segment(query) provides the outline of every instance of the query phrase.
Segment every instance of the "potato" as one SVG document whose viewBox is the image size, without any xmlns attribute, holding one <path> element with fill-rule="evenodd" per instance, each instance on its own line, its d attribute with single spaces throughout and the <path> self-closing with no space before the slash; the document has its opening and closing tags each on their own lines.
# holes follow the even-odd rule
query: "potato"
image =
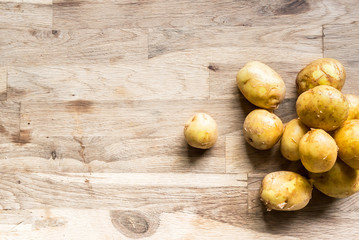
<svg viewBox="0 0 359 240">
<path fill-rule="evenodd" d="M 291 211 L 299 210 L 305 207 L 308 203 L 311 198 L 312 192 L 312 186 L 308 180 L 304 177 L 296 173 L 288 171 L 278 171 L 267 174 L 262 181 L 262 187 L 261 185 L 260 195 L 261 199 L 264 203 L 268 210 L 272 210 Z"/>
<path fill-rule="evenodd" d="M 265 64 L 257 61 L 251 61 L 246 64 L 238 73 L 236 78 L 238 87 L 247 100 L 253 104 L 259 107 L 267 109 L 276 109 L 285 96 L 285 85 L 280 75 L 271 68 Z"/>
<path fill-rule="evenodd" d="M 328 85 L 333 87 L 339 90 L 341 90 L 345 82 L 346 77 L 346 73 L 344 67 L 340 62 L 335 59 L 329 58 L 321 58 L 313 61 L 301 70 L 298 74 L 296 80 L 297 90 L 299 94 L 300 94 L 308 90 L 320 85 Z"/>
<path fill-rule="evenodd" d="M 299 152 L 301 161 L 303 165 L 307 170 L 311 172 L 318 173 L 329 171 L 333 166 L 337 158 L 337 154 L 338 148 L 334 139 L 327 133 L 321 129 L 312 129 L 303 136 L 299 143 Z"/>
<path fill-rule="evenodd" d="M 359 97 L 355 95 L 351 94 L 344 94 L 345 97 L 348 102 L 349 106 L 349 111 L 347 120 L 355 119 L 359 119 Z"/>
<path fill-rule="evenodd" d="M 334 132 L 334 138 L 339 148 L 338 154 L 341 159 L 352 168 L 359 170 L 359 119 L 352 119 L 354 120 L 345 121 L 343 125 Z"/>
<path fill-rule="evenodd" d="M 244 136 L 247 142 L 252 146 L 257 149 L 262 150 L 270 149 L 277 143 L 281 136 L 283 132 L 283 126 L 282 122 L 279 117 L 272 113 L 266 110 L 262 109 L 256 109 L 249 113 L 245 119 L 243 128 Z"/>
<path fill-rule="evenodd" d="M 339 159 L 337 159 L 336 163 L 330 171 L 322 173 L 309 173 L 309 176 L 315 187 L 320 191 L 326 195 L 335 198 L 344 198 L 349 196 L 353 194 L 359 190 L 359 171 L 352 168 Z"/>
<path fill-rule="evenodd" d="M 296 110 L 300 120 L 309 127 L 314 128 L 318 128 L 322 129 L 326 131 L 331 131 L 337 128 L 347 119 L 349 110 L 349 105 L 344 96 L 340 91 L 330 86 L 321 85 L 307 91 L 301 94 L 298 98 L 296 104 Z"/>
<path fill-rule="evenodd" d="M 213 146 L 217 140 L 218 136 L 218 132 L 217 125 L 214 119 L 209 115 L 205 113 L 197 113 L 187 121 L 184 128 L 184 132 L 185 138 L 188 144 L 193 147 L 203 149 L 207 149 Z"/>
<path fill-rule="evenodd" d="M 294 119 L 285 125 L 287 126 L 285 126 L 281 141 L 281 147 L 280 149 L 283 156 L 287 159 L 292 161 L 296 161 L 300 159 L 299 152 L 299 143 L 300 139 L 304 136 L 309 129 L 298 119 Z"/>
</svg>

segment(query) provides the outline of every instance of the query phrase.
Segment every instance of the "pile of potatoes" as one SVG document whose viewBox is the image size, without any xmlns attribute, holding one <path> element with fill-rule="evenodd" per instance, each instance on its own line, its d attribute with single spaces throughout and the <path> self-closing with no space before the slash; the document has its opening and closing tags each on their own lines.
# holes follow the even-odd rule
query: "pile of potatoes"
<svg viewBox="0 0 359 240">
<path fill-rule="evenodd" d="M 262 181 L 260 193 L 261 199 L 268 210 L 275 210 L 290 211 L 302 209 L 306 206 L 311 198 L 313 184 L 321 192 L 331 197 L 338 198 L 348 197 L 359 190 L 359 97 L 349 94 L 342 94 L 341 90 L 345 82 L 346 76 L 345 69 L 339 61 L 329 58 L 322 58 L 312 62 L 301 70 L 298 74 L 296 80 L 298 96 L 296 103 L 296 111 L 299 118 L 289 121 L 284 127 L 280 118 L 273 113 L 285 96 L 285 84 L 279 75 L 267 65 L 255 61 L 247 63 L 237 74 L 237 84 L 240 90 L 247 100 L 261 109 L 254 110 L 247 115 L 244 122 L 243 131 L 246 141 L 253 147 L 259 150 L 266 150 L 271 148 L 280 140 L 280 150 L 283 156 L 290 161 L 300 161 L 307 171 L 309 179 L 294 172 L 288 171 L 278 171 L 267 174 Z"/>
<path fill-rule="evenodd" d="M 348 197 L 359 190 L 359 96 L 340 93 L 346 78 L 345 69 L 339 61 L 331 58 L 323 58 L 311 62 L 298 73 L 296 80 L 298 95 L 296 106 L 298 118 L 290 121 L 284 125 L 279 117 L 272 113 L 284 99 L 286 91 L 285 84 L 280 75 L 267 65 L 257 61 L 252 61 L 246 64 L 238 73 L 236 77 L 238 88 L 247 100 L 259 108 L 252 111 L 245 118 L 243 128 L 243 134 L 248 144 L 259 150 L 268 150 L 280 141 L 280 150 L 283 156 L 290 161 L 300 161 L 308 173 L 308 178 L 292 171 L 278 171 L 267 174 L 262 181 L 260 192 L 261 199 L 268 210 L 294 211 L 304 208 L 311 199 L 313 185 L 321 192 L 331 197 L 338 198 Z M 184 128 L 184 134 L 188 144 L 194 148 L 208 149 L 214 145 L 218 137 L 217 124 L 212 117 L 204 113 L 198 113 L 189 119 Z"/>
</svg>

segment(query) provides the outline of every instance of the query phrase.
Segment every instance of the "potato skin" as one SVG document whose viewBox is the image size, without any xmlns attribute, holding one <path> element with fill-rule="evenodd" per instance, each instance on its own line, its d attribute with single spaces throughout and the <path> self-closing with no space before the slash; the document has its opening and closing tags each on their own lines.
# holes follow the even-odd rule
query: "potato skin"
<svg viewBox="0 0 359 240">
<path fill-rule="evenodd" d="M 197 148 L 203 149 L 207 149 L 213 146 L 217 140 L 218 136 L 218 130 L 217 125 L 214 119 L 209 115 L 205 113 L 197 113 L 186 122 L 184 129 L 184 135 L 187 142 L 190 146 Z"/>
<path fill-rule="evenodd" d="M 312 129 L 303 136 L 299 143 L 299 152 L 302 164 L 307 170 L 311 172 L 318 173 L 329 171 L 333 166 L 337 158 L 337 154 L 338 148 L 334 139 L 327 133 L 321 129 Z"/>
<path fill-rule="evenodd" d="M 278 171 L 267 174 L 262 181 L 262 184 L 260 192 L 261 199 L 267 208 L 267 210 L 271 210 L 292 211 L 299 210 L 305 207 L 308 203 L 311 198 L 312 192 L 312 186 L 310 182 L 304 177 L 296 173 L 288 171 Z"/>
<path fill-rule="evenodd" d="M 300 160 L 299 149 L 299 142 L 301 139 L 309 130 L 299 119 L 294 119 L 289 122 L 285 126 L 281 141 L 281 152 L 283 156 L 287 159 L 291 161 L 295 161 Z"/>
<path fill-rule="evenodd" d="M 344 94 L 345 97 L 349 105 L 349 111 L 347 120 L 355 119 L 359 119 L 359 97 L 355 95 L 351 94 Z"/>
<path fill-rule="evenodd" d="M 339 148 L 338 154 L 341 159 L 348 165 L 353 168 L 359 170 L 359 119 L 353 119 L 345 122 L 340 128 L 336 130 L 334 134 L 334 138 Z"/>
<path fill-rule="evenodd" d="M 262 109 L 256 109 L 249 113 L 245 119 L 243 127 L 243 133 L 246 140 L 251 146 L 257 149 L 262 150 L 266 150 L 272 148 L 278 141 L 282 135 L 283 131 L 283 126 L 282 122 L 279 117 L 272 113 L 266 110 Z"/>
<path fill-rule="evenodd" d="M 359 171 L 352 168 L 339 159 L 338 158 L 335 164 L 330 171 L 322 173 L 309 173 L 310 181 L 312 181 L 317 189 L 326 195 L 335 198 L 344 198 L 350 196 L 359 190 Z"/>
<path fill-rule="evenodd" d="M 236 79 L 238 87 L 247 100 L 253 104 L 261 108 L 270 109 L 276 109 L 281 101 L 284 99 L 286 90 L 284 82 L 278 73 L 271 68 L 265 64 L 257 61 L 251 61 L 246 64 L 238 73 Z"/>
<path fill-rule="evenodd" d="M 333 87 L 339 90 L 341 90 L 345 82 L 346 77 L 346 73 L 344 68 L 342 64 L 338 60 L 330 58 L 322 58 L 311 62 L 298 73 L 296 80 L 298 95 L 310 89 L 320 85 L 328 85 Z"/>
<path fill-rule="evenodd" d="M 300 120 L 308 127 L 322 129 L 326 131 L 331 131 L 337 128 L 347 119 L 349 111 L 349 105 L 344 96 L 340 91 L 330 86 L 321 85 L 307 91 L 301 94 L 298 98 L 296 104 L 296 110 Z"/>
</svg>

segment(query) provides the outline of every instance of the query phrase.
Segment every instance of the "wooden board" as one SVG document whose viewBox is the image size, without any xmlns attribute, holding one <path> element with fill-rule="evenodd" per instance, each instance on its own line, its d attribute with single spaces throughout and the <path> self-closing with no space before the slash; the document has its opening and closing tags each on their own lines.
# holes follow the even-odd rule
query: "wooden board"
<svg viewBox="0 0 359 240">
<path fill-rule="evenodd" d="M 314 189 L 312 199 L 307 207 L 297 212 L 267 212 L 258 198 L 262 178 L 271 171 L 290 170 L 306 175 L 301 162 L 289 162 L 280 155 L 278 143 L 272 150 L 258 151 L 249 146 L 243 138 L 242 125 L 247 114 L 255 108 L 240 93 L 235 82 L 236 72 L 249 60 L 263 61 L 277 71 L 286 83 L 286 98 L 275 112 L 285 123 L 296 117 L 295 104 L 297 98 L 295 80 L 297 73 L 312 60 L 322 57 L 332 57 L 341 60 L 347 71 L 347 81 L 343 89 L 345 93 L 359 94 L 356 78 L 359 73 L 359 27 L 357 14 L 359 7 L 358 1 L 280 0 L 276 1 L 216 0 L 182 1 L 162 0 L 0 0 L 0 233 L 1 239 L 272 239 L 357 239 L 359 235 L 359 193 L 345 199 L 332 199 Z M 196 112 L 206 112 L 215 118 L 219 127 L 219 139 L 213 148 L 205 151 L 189 147 L 183 137 L 183 124 Z"/>
</svg>

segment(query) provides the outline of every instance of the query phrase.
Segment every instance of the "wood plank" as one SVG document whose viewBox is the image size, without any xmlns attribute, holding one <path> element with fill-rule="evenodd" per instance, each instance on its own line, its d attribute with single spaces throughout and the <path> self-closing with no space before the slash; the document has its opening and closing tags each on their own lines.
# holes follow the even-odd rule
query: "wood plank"
<svg viewBox="0 0 359 240">
<path fill-rule="evenodd" d="M 287 91 L 286 98 L 293 98 L 297 97 L 295 81 L 296 76 L 303 66 L 315 59 L 322 57 L 322 27 L 317 25 L 281 25 L 268 28 L 267 26 L 253 26 L 194 28 L 166 29 L 152 29 L 149 33 L 149 57 L 154 58 L 172 53 L 197 51 L 207 53 L 210 57 L 201 63 L 206 65 L 210 71 L 210 98 L 215 99 L 230 99 L 242 97 L 237 88 L 235 78 L 238 71 L 247 61 L 257 60 L 266 63 L 278 72 L 282 77 L 286 84 Z"/>
<path fill-rule="evenodd" d="M 147 59 L 147 34 L 145 31 L 133 29 L 128 30 L 112 29 L 91 29 L 69 30 L 43 30 L 35 28 L 26 28 L 22 29 L 0 29 L 0 40 L 1 52 L 0 66 L 25 66 L 48 65 L 60 65 L 113 64 L 117 62 L 124 62 L 144 60 Z"/>
<path fill-rule="evenodd" d="M 357 87 L 357 83 L 356 78 L 359 73 L 359 44 L 357 40 L 359 36 L 359 25 L 356 21 L 354 23 L 346 25 L 336 24 L 325 25 L 323 30 L 324 32 L 324 57 L 331 57 L 337 59 L 342 62 L 346 70 L 347 78 L 343 90 L 344 93 L 350 93 L 354 94 L 359 95 L 359 90 Z"/>
<path fill-rule="evenodd" d="M 327 23 L 336 22 L 346 23 L 350 22 L 355 18 L 358 7 L 358 3 L 351 1 L 341 1 L 340 3 L 334 0 L 326 1 L 322 0 L 318 1 L 311 0 L 307 1 L 288 1 L 284 0 L 267 2 L 249 1 L 243 0 L 207 1 L 209 0 L 191 1 L 190 0 L 182 1 L 179 5 L 177 1 L 158 0 L 154 1 L 128 0 L 124 1 L 111 0 L 100 1 L 89 1 L 77 0 L 73 1 L 61 0 L 54 0 L 54 18 L 53 23 L 55 28 L 61 29 L 66 28 L 74 28 L 78 29 L 87 28 L 110 28 L 114 27 L 129 28 L 168 27 L 199 26 L 203 27 L 212 26 L 238 26 L 242 25 L 255 26 L 259 25 L 272 26 L 279 24 L 293 24 L 293 22 L 302 25 L 310 24 L 314 22 L 320 25 Z"/>
<path fill-rule="evenodd" d="M 18 103 L 7 101 L 0 101 L 0 117 L 1 115 L 0 124 L 0 144 L 5 143 L 12 142 L 16 145 L 21 144 L 19 137 L 20 133 L 21 133 L 20 128 L 20 104 Z"/>
<path fill-rule="evenodd" d="M 13 67 L 9 69 L 9 90 L 8 99 L 14 101 L 46 101 L 50 98 L 52 102 L 63 100 L 68 101 L 80 99 L 91 101 L 138 100 L 163 99 L 207 99 L 209 95 L 208 70 L 201 62 L 193 62 L 193 56 L 182 55 L 175 58 L 169 57 L 151 59 L 140 64 L 125 64 L 72 66 L 53 66 L 49 65 L 33 67 Z"/>
<path fill-rule="evenodd" d="M 7 68 L 0 68 L 0 101 L 3 101 L 7 99 L 7 89 L 8 73 Z"/>
<path fill-rule="evenodd" d="M 225 173 L 224 138 L 220 137 L 217 143 L 212 149 L 205 151 L 200 150 L 189 147 L 185 141 L 183 136 L 176 137 L 125 139 L 120 136 L 116 137 L 85 137 L 81 138 L 67 137 L 34 137 L 32 136 L 28 143 L 24 143 L 20 146 L 14 143 L 6 143 L 0 144 L 0 168 L 4 172 L 36 172 L 47 173 L 70 172 L 162 172 Z"/>
<path fill-rule="evenodd" d="M 21 28 L 25 27 L 38 28 L 52 28 L 52 17 L 53 15 L 52 0 L 0 0 L 0 29 L 13 28 Z M 0 36 L 9 37 L 9 34 L 2 32 Z"/>
<path fill-rule="evenodd" d="M 195 112 L 208 112 L 218 123 L 219 135 L 223 135 L 238 131 L 242 127 L 240 123 L 244 121 L 244 117 L 238 101 L 228 100 L 206 101 L 208 100 L 174 100 L 169 101 L 153 100 L 139 101 L 95 102 L 78 100 L 67 102 L 23 102 L 21 112 L 21 130 L 29 132 L 32 137 L 43 136 L 68 136 L 77 138 L 99 136 L 120 136 L 128 139 L 145 138 L 168 137 L 182 137 L 184 124 Z"/>
</svg>

